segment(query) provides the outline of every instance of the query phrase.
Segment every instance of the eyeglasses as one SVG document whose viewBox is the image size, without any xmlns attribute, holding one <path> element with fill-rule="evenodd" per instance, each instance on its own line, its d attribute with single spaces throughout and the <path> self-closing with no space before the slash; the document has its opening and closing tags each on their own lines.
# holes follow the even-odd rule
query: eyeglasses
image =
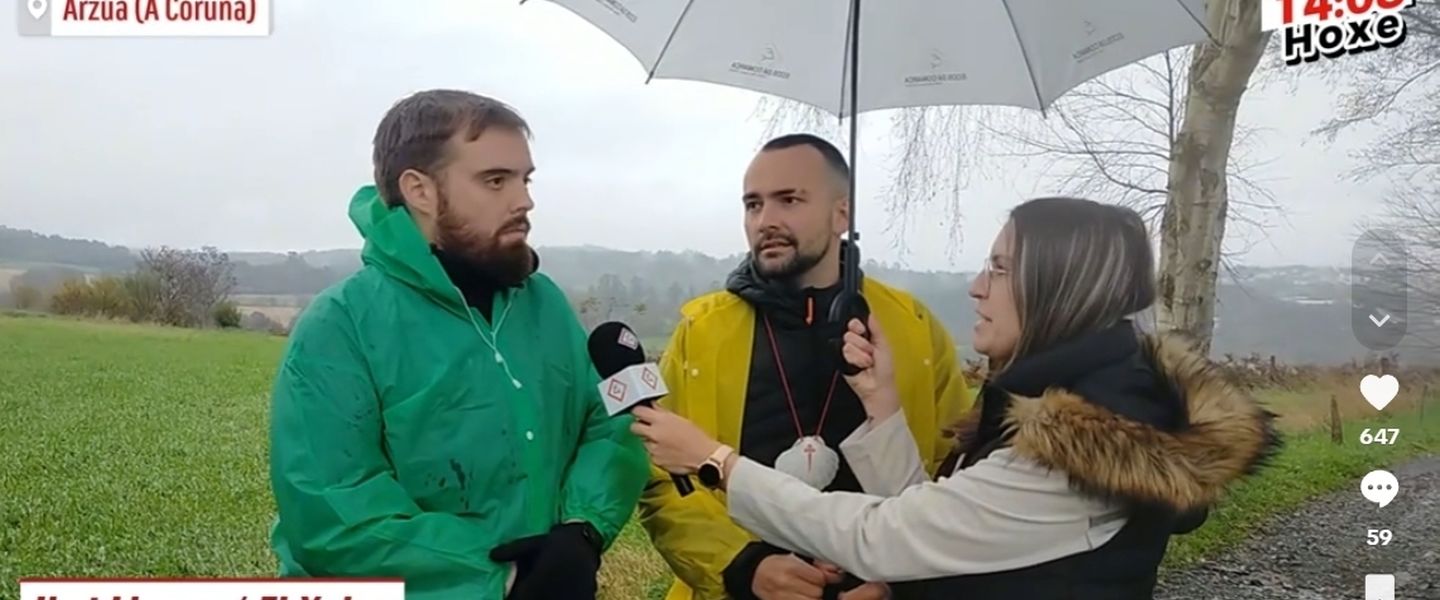
<svg viewBox="0 0 1440 600">
<path fill-rule="evenodd" d="M 1009 272 L 1007 268 L 998 263 L 996 256 L 989 256 L 985 260 L 977 279 L 983 277 L 984 280 L 982 286 L 984 293 L 988 295 L 992 284 L 995 278 L 1008 276 Z"/>
</svg>

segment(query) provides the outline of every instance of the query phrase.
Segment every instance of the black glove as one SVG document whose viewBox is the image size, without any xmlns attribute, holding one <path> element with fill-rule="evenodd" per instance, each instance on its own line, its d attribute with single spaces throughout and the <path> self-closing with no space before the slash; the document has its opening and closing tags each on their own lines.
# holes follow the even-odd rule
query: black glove
<svg viewBox="0 0 1440 600">
<path fill-rule="evenodd" d="M 596 577 L 599 569 L 603 543 L 597 530 L 591 524 L 582 522 L 557 525 L 547 534 L 523 538 L 501 545 L 490 552 L 490 560 L 499 563 L 514 562 L 517 569 L 515 582 L 508 598 L 516 600 L 594 600 L 598 593 Z"/>
</svg>

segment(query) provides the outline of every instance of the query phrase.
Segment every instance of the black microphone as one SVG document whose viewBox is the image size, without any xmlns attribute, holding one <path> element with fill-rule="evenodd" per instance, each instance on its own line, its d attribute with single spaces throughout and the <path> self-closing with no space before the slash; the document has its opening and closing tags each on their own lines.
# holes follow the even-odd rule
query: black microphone
<svg viewBox="0 0 1440 600">
<path fill-rule="evenodd" d="M 602 380 L 600 384 L 600 392 L 610 416 L 625 413 L 640 405 L 651 406 L 668 392 L 659 376 L 659 369 L 652 363 L 647 363 L 645 353 L 638 337 L 629 327 L 620 322 L 610 321 L 595 327 L 586 342 L 590 358 Z M 681 496 L 687 496 L 695 489 L 689 476 L 672 474 L 672 480 Z"/>
</svg>

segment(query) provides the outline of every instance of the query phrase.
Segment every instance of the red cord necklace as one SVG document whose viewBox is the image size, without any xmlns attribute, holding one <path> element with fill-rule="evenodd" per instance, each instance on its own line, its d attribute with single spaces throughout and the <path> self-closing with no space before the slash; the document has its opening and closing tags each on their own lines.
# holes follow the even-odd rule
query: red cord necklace
<svg viewBox="0 0 1440 600">
<path fill-rule="evenodd" d="M 767 316 L 762 315 L 784 394 L 797 432 L 797 442 L 776 459 L 776 469 L 796 477 L 818 489 L 823 489 L 831 483 L 839 469 L 839 455 L 825 443 L 821 435 L 839 378 L 839 370 L 835 371 L 813 436 L 805 436 L 792 391 L 770 320 Z"/>
</svg>

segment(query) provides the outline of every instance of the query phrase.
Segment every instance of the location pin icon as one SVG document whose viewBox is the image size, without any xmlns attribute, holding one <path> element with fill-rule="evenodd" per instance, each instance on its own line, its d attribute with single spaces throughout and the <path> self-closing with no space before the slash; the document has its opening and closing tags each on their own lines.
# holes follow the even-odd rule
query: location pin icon
<svg viewBox="0 0 1440 600">
<path fill-rule="evenodd" d="M 42 18 L 45 15 L 48 8 L 48 0 L 21 0 L 27 2 L 27 7 L 32 17 L 38 20 Z"/>
</svg>

